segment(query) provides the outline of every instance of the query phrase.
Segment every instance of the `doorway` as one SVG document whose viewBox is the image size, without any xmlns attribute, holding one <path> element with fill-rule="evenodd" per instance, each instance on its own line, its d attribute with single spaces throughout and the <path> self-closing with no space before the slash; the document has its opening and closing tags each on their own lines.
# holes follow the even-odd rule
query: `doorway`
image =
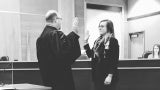
<svg viewBox="0 0 160 90">
<path fill-rule="evenodd" d="M 135 59 L 141 58 L 143 53 L 144 53 L 145 49 L 145 32 L 143 31 L 139 32 L 130 33 L 130 37 L 131 47 L 131 57 L 132 59 L 137 58 Z"/>
</svg>

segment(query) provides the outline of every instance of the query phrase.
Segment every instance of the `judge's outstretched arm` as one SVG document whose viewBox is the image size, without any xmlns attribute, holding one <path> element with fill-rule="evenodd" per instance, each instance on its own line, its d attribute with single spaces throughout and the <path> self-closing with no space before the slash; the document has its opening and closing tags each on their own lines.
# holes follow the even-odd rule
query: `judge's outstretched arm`
<svg viewBox="0 0 160 90">
<path fill-rule="evenodd" d="M 66 36 L 63 32 L 59 31 L 57 32 L 53 32 L 51 35 L 52 38 L 51 39 L 52 52 L 54 52 L 55 56 L 56 54 L 57 59 L 61 60 L 58 62 L 62 62 L 67 64 L 65 65 L 71 64 L 79 57 L 81 53 L 80 51 L 80 47 L 78 39 L 79 39 L 79 36 L 77 35 L 73 32 L 72 32 L 68 35 Z"/>
</svg>

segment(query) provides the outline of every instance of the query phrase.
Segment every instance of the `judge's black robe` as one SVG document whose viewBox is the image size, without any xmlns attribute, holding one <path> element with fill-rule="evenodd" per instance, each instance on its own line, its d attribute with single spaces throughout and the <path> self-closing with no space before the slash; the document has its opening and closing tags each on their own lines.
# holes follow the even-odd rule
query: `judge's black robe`
<svg viewBox="0 0 160 90">
<path fill-rule="evenodd" d="M 55 28 L 50 26 L 46 26 L 43 31 L 41 35 L 37 40 L 36 44 L 37 50 L 37 56 L 40 69 L 42 75 L 42 79 L 45 86 L 49 86 L 53 88 L 53 90 L 75 90 L 73 78 L 71 68 L 71 66 L 74 62 L 81 54 L 80 47 L 78 39 L 79 39 L 79 36 L 73 32 L 70 33 L 66 36 L 63 32 L 59 31 Z"/>
</svg>

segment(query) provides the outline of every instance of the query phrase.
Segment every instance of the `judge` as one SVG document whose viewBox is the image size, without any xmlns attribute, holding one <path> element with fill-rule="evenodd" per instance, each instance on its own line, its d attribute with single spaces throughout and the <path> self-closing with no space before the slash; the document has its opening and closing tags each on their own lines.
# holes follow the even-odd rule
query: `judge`
<svg viewBox="0 0 160 90">
<path fill-rule="evenodd" d="M 71 66 L 74 62 L 80 55 L 81 54 L 80 49 L 79 40 L 78 42 L 79 37 L 78 32 L 78 18 L 75 19 L 73 23 L 73 31 L 66 35 L 61 31 L 60 32 L 61 24 L 61 20 L 62 20 L 59 14 L 54 10 L 49 10 L 46 15 L 46 23 L 47 23 L 42 33 L 39 38 L 38 38 L 36 43 L 37 51 L 37 56 L 41 74 L 42 75 L 42 79 L 45 86 L 49 86 L 53 88 L 53 90 L 75 90 L 72 73 L 71 68 Z"/>
</svg>

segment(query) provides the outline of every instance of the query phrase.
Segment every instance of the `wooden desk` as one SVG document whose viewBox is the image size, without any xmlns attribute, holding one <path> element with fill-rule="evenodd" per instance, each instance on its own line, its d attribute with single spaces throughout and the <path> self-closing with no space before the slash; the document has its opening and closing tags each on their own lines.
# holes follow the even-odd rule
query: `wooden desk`
<svg viewBox="0 0 160 90">
<path fill-rule="evenodd" d="M 160 59 L 123 59 L 125 60 L 121 60 L 120 59 L 118 68 L 119 70 L 119 75 L 118 90 L 160 90 Z M 42 85 L 42 82 L 37 62 L 0 62 L 0 83 L 11 84 L 28 83 L 33 84 Z M 93 84 L 91 76 L 91 69 L 90 60 L 78 60 L 72 65 L 73 75 L 75 83 L 76 90 L 94 90 L 93 88 Z"/>
<path fill-rule="evenodd" d="M 42 82 L 41 75 L 39 70 L 38 63 L 36 62 L 17 62 L 19 61 L 15 62 L 5 61 L 1 61 L 0 64 L 0 85 L 1 83 L 8 84 L 12 84 L 27 83 L 40 85 L 44 84 Z"/>
<path fill-rule="evenodd" d="M 160 59 L 126 59 L 122 60 L 122 58 L 119 62 L 118 68 L 119 70 L 119 81 L 117 86 L 117 90 L 160 90 Z M 91 73 L 90 60 L 84 60 L 82 61 L 78 61 L 74 63 L 73 68 L 73 74 L 75 82 L 75 84 L 77 88 L 77 90 L 94 90 L 92 83 L 93 83 L 91 79 Z"/>
<path fill-rule="evenodd" d="M 118 90 L 160 90 L 160 59 L 131 59 L 133 60 L 127 59 L 129 60 L 123 60 L 119 61 L 119 68 L 118 66 L 119 71 L 119 75 Z"/>
</svg>

